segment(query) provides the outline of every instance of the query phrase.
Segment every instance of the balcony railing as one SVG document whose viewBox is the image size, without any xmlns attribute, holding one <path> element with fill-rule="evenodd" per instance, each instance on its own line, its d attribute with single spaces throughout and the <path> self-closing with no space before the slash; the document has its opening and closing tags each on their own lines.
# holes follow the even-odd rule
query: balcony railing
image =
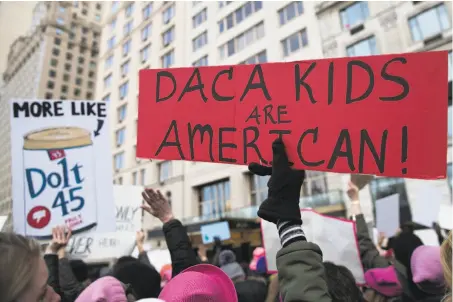
<svg viewBox="0 0 453 302">
<path fill-rule="evenodd" d="M 200 212 L 204 209 L 216 209 L 211 213 L 192 217 L 188 217 L 181 220 L 182 224 L 189 224 L 212 221 L 223 218 L 244 219 L 258 219 L 257 212 L 259 205 L 250 206 L 229 210 L 219 208 L 219 204 L 212 201 L 203 201 L 200 205 Z M 336 190 L 312 196 L 300 197 L 300 208 L 310 208 L 314 209 L 331 205 L 344 204 L 343 192 L 340 190 Z"/>
</svg>

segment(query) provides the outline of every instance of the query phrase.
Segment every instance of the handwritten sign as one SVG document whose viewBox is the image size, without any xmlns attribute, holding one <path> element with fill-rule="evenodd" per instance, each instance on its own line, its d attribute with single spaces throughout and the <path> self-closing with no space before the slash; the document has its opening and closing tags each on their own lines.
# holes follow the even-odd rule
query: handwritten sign
<svg viewBox="0 0 453 302">
<path fill-rule="evenodd" d="M 418 53 L 266 64 L 146 70 L 140 70 L 140 87 L 137 156 L 143 158 L 200 161 L 243 165 L 254 161 L 269 164 L 272 157 L 271 142 L 281 136 L 287 147 L 289 157 L 295 167 L 313 170 L 433 179 L 446 177 L 445 159 L 447 147 L 447 52 Z"/>
<path fill-rule="evenodd" d="M 91 101 L 49 100 L 12 100 L 10 104 L 11 120 L 11 142 L 13 193 L 13 219 L 15 232 L 43 240 L 51 238 L 51 228 L 57 225 L 69 225 L 75 234 L 89 231 L 104 232 L 115 231 L 115 225 L 112 182 L 112 167 L 110 155 L 110 135 L 108 128 L 107 103 Z"/>
<path fill-rule="evenodd" d="M 120 232 L 136 232 L 142 228 L 142 211 L 140 207 L 143 199 L 141 194 L 144 188 L 141 186 L 131 186 L 115 185 L 113 188 L 116 211 L 116 230 Z"/>
</svg>

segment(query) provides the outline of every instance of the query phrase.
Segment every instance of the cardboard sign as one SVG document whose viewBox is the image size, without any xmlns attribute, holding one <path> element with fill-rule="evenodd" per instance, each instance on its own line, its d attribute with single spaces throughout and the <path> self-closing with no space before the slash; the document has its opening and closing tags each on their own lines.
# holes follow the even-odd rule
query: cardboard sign
<svg viewBox="0 0 453 302">
<path fill-rule="evenodd" d="M 439 213 L 443 198 L 441 190 L 439 189 L 433 181 L 419 181 L 417 186 L 414 200 L 410 203 L 412 214 L 412 221 L 417 223 L 428 227 L 432 227 L 433 222 L 439 222 Z"/>
<path fill-rule="evenodd" d="M 143 199 L 141 194 L 144 188 L 141 186 L 131 186 L 115 185 L 113 190 L 116 210 L 116 230 L 126 232 L 136 232 L 142 228 L 142 211 L 140 207 Z"/>
<path fill-rule="evenodd" d="M 375 177 L 372 175 L 352 174 L 351 174 L 350 178 L 351 182 L 357 186 L 360 191 L 362 189 Z"/>
<path fill-rule="evenodd" d="M 439 240 L 436 233 L 433 229 L 427 229 L 423 230 L 418 230 L 414 231 L 414 234 L 418 236 L 422 241 L 424 245 L 437 246 L 439 246 Z"/>
<path fill-rule="evenodd" d="M 107 233 L 90 233 L 72 237 L 69 242 L 66 250 L 71 259 L 82 259 L 87 262 L 103 262 L 109 259 L 130 255 L 134 249 L 135 243 L 135 232 L 111 232 Z"/>
<path fill-rule="evenodd" d="M 115 220 L 112 178 L 112 167 L 107 103 L 91 101 L 47 100 L 12 100 L 10 104 L 11 122 L 11 139 L 13 198 L 13 212 L 14 232 L 39 239 L 51 239 L 51 228 L 58 225 L 69 225 L 75 234 L 88 231 L 110 232 L 115 230 Z"/>
<path fill-rule="evenodd" d="M 308 241 L 317 244 L 323 252 L 323 261 L 327 261 L 347 267 L 353 274 L 358 284 L 364 284 L 364 274 L 361 262 L 355 230 L 355 223 L 352 221 L 340 219 L 323 215 L 313 211 L 305 209 L 301 211 L 303 223 L 302 227 Z M 277 252 L 281 249 L 281 245 L 277 229 L 275 225 L 261 219 L 261 226 L 263 238 L 263 245 L 265 249 L 268 272 L 273 273 L 277 272 L 276 258 Z"/>
<path fill-rule="evenodd" d="M 290 160 L 296 168 L 321 171 L 367 174 L 426 179 L 445 178 L 446 172 L 445 160 L 447 149 L 447 51 L 330 59 L 268 64 L 141 70 L 139 78 L 140 83 L 137 157 L 176 160 L 200 161 L 243 165 L 252 162 L 270 163 L 272 156 L 271 144 L 279 135 L 284 140 Z"/>
<path fill-rule="evenodd" d="M 213 223 L 201 226 L 200 231 L 203 244 L 208 244 L 214 242 L 214 238 L 217 237 L 222 241 L 230 239 L 231 235 L 230 233 L 230 229 L 227 221 L 222 221 L 224 222 Z"/>
</svg>

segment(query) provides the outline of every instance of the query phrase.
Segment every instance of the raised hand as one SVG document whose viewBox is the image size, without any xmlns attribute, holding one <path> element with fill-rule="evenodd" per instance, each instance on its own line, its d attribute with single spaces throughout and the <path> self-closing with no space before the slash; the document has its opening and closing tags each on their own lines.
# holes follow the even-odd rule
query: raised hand
<svg viewBox="0 0 453 302">
<path fill-rule="evenodd" d="M 149 189 L 145 189 L 142 193 L 142 195 L 146 203 L 142 205 L 141 208 L 150 214 L 157 218 L 163 223 L 165 223 L 173 219 L 173 214 L 169 203 L 162 194 L 159 190 Z"/>
<path fill-rule="evenodd" d="M 58 226 L 53 228 L 52 229 L 52 240 L 49 246 L 49 248 L 52 253 L 56 253 L 61 249 L 67 246 L 72 234 L 70 229 L 69 229 L 64 226 Z"/>
</svg>

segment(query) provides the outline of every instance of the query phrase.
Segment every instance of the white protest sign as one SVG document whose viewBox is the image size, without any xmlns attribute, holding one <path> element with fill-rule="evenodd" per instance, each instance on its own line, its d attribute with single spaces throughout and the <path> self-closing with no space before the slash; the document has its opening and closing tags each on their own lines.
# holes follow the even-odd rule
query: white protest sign
<svg viewBox="0 0 453 302">
<path fill-rule="evenodd" d="M 170 253 L 168 249 L 155 249 L 157 250 L 152 250 L 147 252 L 148 257 L 151 263 L 155 268 L 159 273 L 161 269 L 164 265 L 172 263 Z"/>
<path fill-rule="evenodd" d="M 422 241 L 424 245 L 437 246 L 439 246 L 439 243 L 438 238 L 436 232 L 432 229 L 426 229 L 424 230 L 418 230 L 414 231 L 414 234 L 418 236 Z"/>
<path fill-rule="evenodd" d="M 440 190 L 430 181 L 424 180 L 426 181 L 420 181 L 417 187 L 417 191 L 414 199 L 411 203 L 412 221 L 425 226 L 431 227 L 433 222 L 438 222 L 439 216 L 440 207 L 442 202 L 442 195 Z"/>
<path fill-rule="evenodd" d="M 0 230 L 1 232 L 3 228 L 6 223 L 6 222 L 8 218 L 8 216 L 0 216 Z"/>
<path fill-rule="evenodd" d="M 358 284 L 364 284 L 364 274 L 357 243 L 354 222 L 333 217 L 325 216 L 310 210 L 301 210 L 303 223 L 302 227 L 306 235 L 307 241 L 312 242 L 318 245 L 322 251 L 323 255 L 323 261 L 327 261 L 348 267 L 353 274 Z M 261 220 L 261 225 L 263 237 L 263 244 L 266 254 L 267 265 L 269 272 L 277 272 L 276 260 L 276 256 L 281 247 L 277 229 L 275 225 L 264 220 Z"/>
<path fill-rule="evenodd" d="M 384 233 L 388 238 L 392 237 L 396 233 L 400 226 L 399 217 L 399 194 L 394 194 L 387 197 L 376 200 L 375 206 L 376 216 L 376 227 L 379 231 Z"/>
<path fill-rule="evenodd" d="M 135 245 L 135 232 L 112 232 L 108 233 L 92 233 L 75 236 L 71 238 L 66 250 L 71 259 L 82 259 L 87 262 L 98 262 L 105 261 L 112 258 L 118 258 L 123 256 L 130 255 Z"/>
<path fill-rule="evenodd" d="M 11 139 L 13 198 L 13 219 L 15 232 L 42 240 L 51 238 L 51 228 L 58 225 L 69 225 L 75 233 L 89 231 L 110 232 L 115 230 L 115 218 L 113 198 L 112 170 L 107 102 L 56 100 L 12 100 L 10 104 L 11 120 Z"/>
<path fill-rule="evenodd" d="M 142 212 L 140 207 L 142 204 L 143 197 L 142 199 L 143 186 L 132 186 L 114 185 L 113 188 L 115 205 L 116 209 L 116 231 L 132 232 L 136 232 L 142 228 Z"/>
<path fill-rule="evenodd" d="M 442 203 L 440 206 L 439 217 L 439 223 L 440 227 L 444 229 L 451 230 L 453 229 L 453 218 L 452 220 L 453 209 L 452 204 L 446 204 Z"/>
</svg>

